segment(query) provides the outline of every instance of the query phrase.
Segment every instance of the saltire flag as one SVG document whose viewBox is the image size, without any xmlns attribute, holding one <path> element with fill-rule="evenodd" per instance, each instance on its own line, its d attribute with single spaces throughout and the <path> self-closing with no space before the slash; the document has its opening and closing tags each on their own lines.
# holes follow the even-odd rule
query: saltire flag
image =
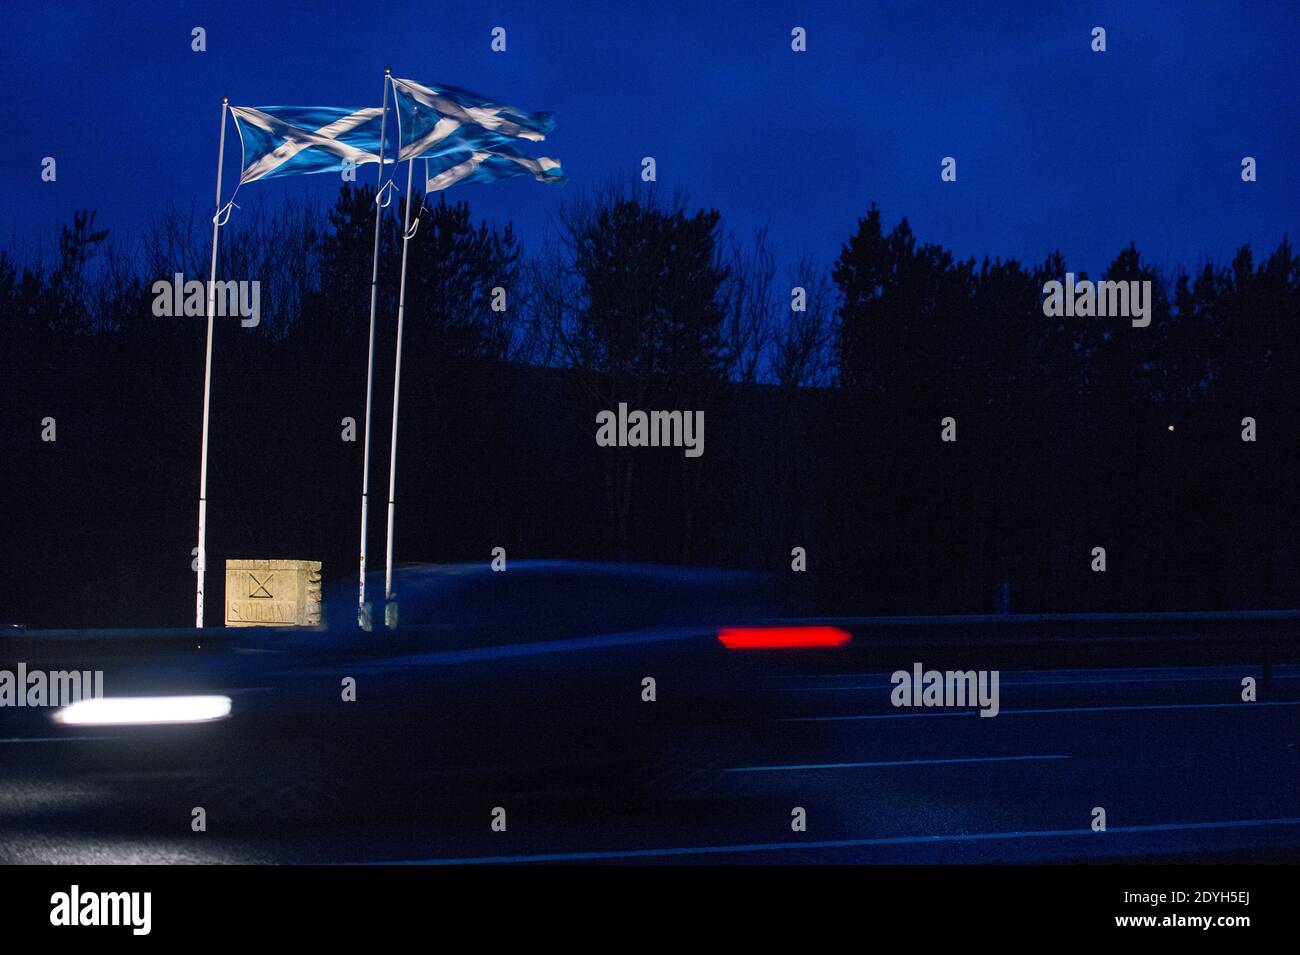
<svg viewBox="0 0 1300 955">
<path fill-rule="evenodd" d="M 412 158 L 435 157 L 450 153 L 470 153 L 496 147 L 514 140 L 541 141 L 555 126 L 550 113 L 530 113 L 511 106 L 498 104 L 483 96 L 450 86 L 429 86 L 396 77 L 392 79 L 399 130 L 398 163 Z"/>
<path fill-rule="evenodd" d="M 286 175 L 339 172 L 349 163 L 361 165 L 380 161 L 382 108 L 312 107 L 268 106 L 254 108 L 231 106 L 231 110 L 240 136 L 243 156 L 240 184 Z"/>
<path fill-rule="evenodd" d="M 425 159 L 426 192 L 440 191 L 457 184 L 488 183 L 521 175 L 531 175 L 539 181 L 549 183 L 559 183 L 565 181 L 559 161 L 545 157 L 530 157 L 507 145 L 500 145 L 493 148 L 443 154 Z"/>
</svg>

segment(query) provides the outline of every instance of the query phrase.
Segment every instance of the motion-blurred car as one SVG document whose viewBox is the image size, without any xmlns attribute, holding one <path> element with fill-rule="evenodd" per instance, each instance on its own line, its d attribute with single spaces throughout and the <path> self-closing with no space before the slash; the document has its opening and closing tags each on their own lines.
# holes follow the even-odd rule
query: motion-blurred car
<svg viewBox="0 0 1300 955">
<path fill-rule="evenodd" d="M 767 577 L 730 571 L 560 562 L 515 562 L 502 574 L 483 566 L 406 566 L 397 575 L 402 625 L 394 632 L 328 627 L 355 616 L 354 591 L 327 595 L 324 630 L 241 629 L 30 633 L 2 641 L 0 667 L 24 662 L 28 670 L 102 670 L 107 701 L 58 711 L 28 708 L 0 710 L 5 736 L 37 740 L 30 746 L 0 748 L 0 771 L 88 785 L 112 799 L 170 800 L 183 793 L 197 805 L 228 804 L 265 816 L 357 811 L 395 813 L 478 792 L 638 792 L 688 786 L 694 759 L 717 734 L 743 734 L 746 721 L 764 718 L 764 670 L 775 662 L 770 654 L 732 654 L 718 629 L 778 616 L 783 608 Z"/>
</svg>

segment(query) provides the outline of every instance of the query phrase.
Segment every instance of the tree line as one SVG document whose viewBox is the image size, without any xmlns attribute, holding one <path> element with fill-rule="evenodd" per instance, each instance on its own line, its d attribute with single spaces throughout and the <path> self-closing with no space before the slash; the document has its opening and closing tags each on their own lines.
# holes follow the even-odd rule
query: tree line
<svg viewBox="0 0 1300 955">
<path fill-rule="evenodd" d="M 737 566 L 769 570 L 811 611 L 836 613 L 1293 607 L 1299 597 L 1296 375 L 1300 361 L 1300 260 L 1287 239 L 1261 258 L 1243 246 L 1230 262 L 1162 272 L 1126 245 L 1098 278 L 1152 282 L 1152 323 L 1139 329 L 1124 320 L 1045 317 L 1042 288 L 1073 268 L 1055 251 L 1038 263 L 958 257 L 870 207 L 829 268 L 807 257 L 783 261 L 767 231 L 737 238 L 717 210 L 695 207 L 686 195 L 611 186 L 572 196 L 538 248 L 525 248 L 510 225 L 476 220 L 468 204 L 425 197 L 409 249 L 397 503 L 398 561 L 485 561 L 497 545 L 516 556 Z M 154 281 L 207 277 L 208 217 L 168 206 L 132 241 L 121 240 L 85 211 L 63 228 L 48 262 L 0 250 L 0 372 L 4 380 L 0 618 L 35 625 L 184 624 L 192 600 L 204 320 L 153 315 Z M 209 511 L 210 602 L 221 607 L 221 562 L 226 557 L 320 558 L 328 580 L 355 576 L 375 190 L 345 184 L 329 209 L 306 199 L 240 209 L 222 234 L 218 277 L 261 282 L 260 326 L 219 319 L 214 359 Z M 381 227 L 371 487 L 378 502 L 385 486 L 401 226 L 391 213 Z M 707 452 L 596 447 L 595 415 L 623 401 L 633 408 L 705 412 Z M 383 508 L 372 506 L 371 554 L 382 554 Z M 794 547 L 806 553 L 806 572 L 792 570 Z"/>
</svg>

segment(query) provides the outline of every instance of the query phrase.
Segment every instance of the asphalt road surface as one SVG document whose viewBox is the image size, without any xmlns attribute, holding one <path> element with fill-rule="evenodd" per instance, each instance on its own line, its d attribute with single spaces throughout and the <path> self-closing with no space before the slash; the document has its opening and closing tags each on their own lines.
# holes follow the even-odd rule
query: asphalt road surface
<svg viewBox="0 0 1300 955">
<path fill-rule="evenodd" d="M 1300 666 L 1278 666 L 1256 702 L 1241 702 L 1241 679 L 1262 676 L 1257 668 L 1233 666 L 1002 671 L 999 715 L 981 719 L 974 710 L 898 709 L 891 706 L 889 673 L 808 673 L 793 660 L 786 674 L 758 676 L 781 703 L 762 720 L 711 739 L 687 794 L 651 801 L 628 797 L 613 780 L 580 794 L 477 794 L 472 798 L 430 788 L 427 814 L 391 820 L 365 812 L 345 820 L 280 821 L 253 829 L 210 815 L 206 832 L 192 833 L 188 808 L 169 813 L 116 804 L 93 786 L 8 774 L 0 783 L 0 861 L 8 863 L 484 863 L 923 863 L 1137 861 L 1300 861 Z M 12 748 L 63 747 L 64 741 L 0 738 L 9 765 L 22 764 Z M 506 831 L 492 831 L 492 809 L 506 809 Z M 806 811 L 806 831 L 791 830 L 796 806 Z M 1092 829 L 1097 807 L 1105 810 L 1105 832 Z"/>
</svg>

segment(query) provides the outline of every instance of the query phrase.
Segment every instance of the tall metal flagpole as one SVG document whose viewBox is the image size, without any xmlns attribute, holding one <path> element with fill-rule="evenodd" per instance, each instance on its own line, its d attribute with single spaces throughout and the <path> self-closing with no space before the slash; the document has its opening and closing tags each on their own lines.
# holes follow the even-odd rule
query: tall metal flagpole
<svg viewBox="0 0 1300 955">
<path fill-rule="evenodd" d="M 404 309 L 404 299 L 408 245 L 412 234 L 409 226 L 414 156 L 408 162 L 408 177 L 404 216 L 403 246 L 399 287 L 399 300 L 391 430 L 389 487 L 387 517 L 387 543 L 385 585 L 385 623 L 390 630 L 397 626 L 397 607 L 392 590 L 393 567 L 395 479 L 397 454 L 397 436 Z"/>
<path fill-rule="evenodd" d="M 207 330 L 205 364 L 198 527 L 196 598 L 196 628 L 202 628 L 204 624 L 204 580 L 206 565 L 206 491 L 209 427 L 210 391 L 214 325 L 215 297 L 215 282 L 221 207 L 220 203 L 228 97 L 223 97 L 215 196 L 211 265 L 207 299 Z"/>
<path fill-rule="evenodd" d="M 370 305 L 369 339 L 367 369 L 365 422 L 364 429 L 363 480 L 361 505 L 358 626 L 368 631 L 372 628 L 371 614 L 366 601 L 366 568 L 368 513 L 368 488 L 375 335 L 375 326 L 380 228 L 384 206 L 379 201 L 383 186 L 384 167 L 383 163 L 386 134 L 386 114 L 391 68 L 385 69 L 379 157 L 378 191 L 375 198 L 376 203 Z"/>
</svg>

